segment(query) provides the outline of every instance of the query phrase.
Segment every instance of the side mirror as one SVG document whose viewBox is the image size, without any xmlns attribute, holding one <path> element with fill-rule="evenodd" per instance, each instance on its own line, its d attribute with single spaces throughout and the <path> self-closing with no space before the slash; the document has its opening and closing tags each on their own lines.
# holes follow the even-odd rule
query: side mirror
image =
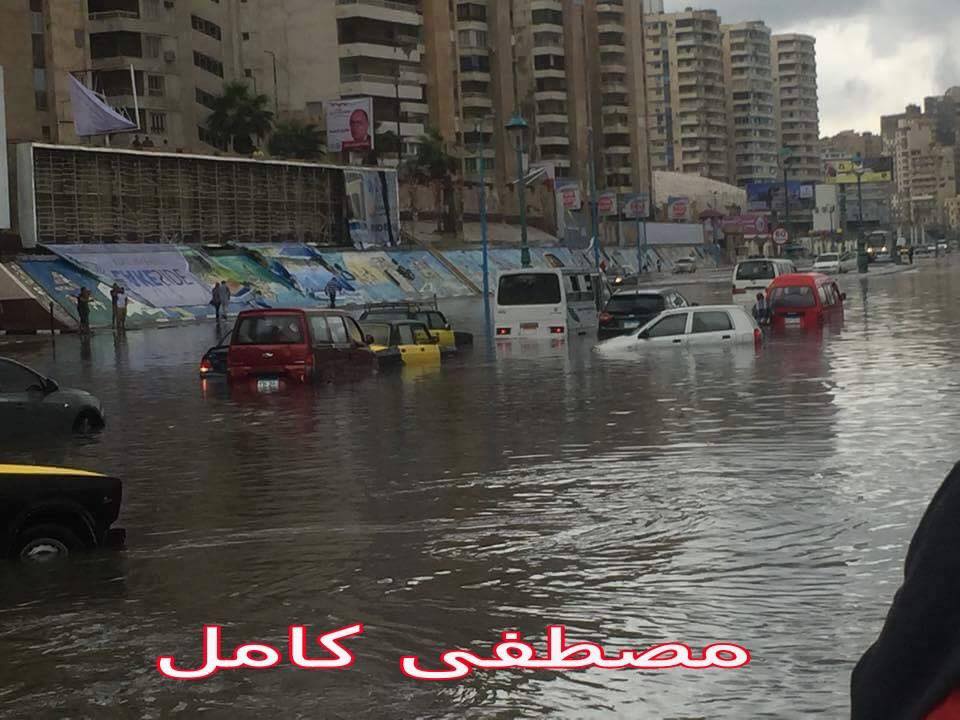
<svg viewBox="0 0 960 720">
<path fill-rule="evenodd" d="M 841 300 L 846 301 L 847 299 L 847 295 L 846 293 L 842 293 L 841 296 Z"/>
<path fill-rule="evenodd" d="M 693 307 L 698 307 L 701 305 L 698 303 L 691 303 L 690 306 Z"/>
<path fill-rule="evenodd" d="M 371 345 L 375 343 L 375 338 L 371 335 L 366 335 L 364 340 L 367 345 Z"/>
<path fill-rule="evenodd" d="M 43 389 L 46 394 L 50 394 L 59 391 L 59 386 L 57 382 L 49 378 L 45 378 L 44 383 Z"/>
<path fill-rule="evenodd" d="M 638 339 L 644 340 L 648 340 L 650 336 L 649 331 L 645 330 L 638 335 Z"/>
</svg>

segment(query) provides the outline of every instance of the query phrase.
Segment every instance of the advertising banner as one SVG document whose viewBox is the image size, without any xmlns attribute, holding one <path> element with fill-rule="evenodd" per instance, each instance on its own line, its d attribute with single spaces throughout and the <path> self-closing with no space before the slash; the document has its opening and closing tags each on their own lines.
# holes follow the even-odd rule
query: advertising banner
<svg viewBox="0 0 960 720">
<path fill-rule="evenodd" d="M 649 216 L 649 195 L 646 193 L 640 193 L 626 196 L 623 202 L 623 207 L 624 217 L 628 219 L 642 219 Z"/>
<path fill-rule="evenodd" d="M 741 235 L 747 238 L 764 237 L 769 235 L 770 231 L 769 216 L 759 213 L 749 213 L 727 218 L 723 221 L 722 228 L 723 232 L 736 235 Z"/>
<path fill-rule="evenodd" d="M 400 228 L 399 193 L 396 174 L 373 170 L 345 170 L 344 174 L 348 205 L 348 222 L 350 237 L 355 247 L 360 250 L 378 247 L 392 247 L 400 245 Z"/>
<path fill-rule="evenodd" d="M 862 166 L 865 170 L 862 177 L 862 184 L 877 183 L 888 183 L 893 181 L 892 158 L 877 158 L 864 161 Z M 855 171 L 861 166 L 857 163 L 852 161 L 839 161 L 831 163 L 827 166 L 826 184 L 853 185 L 857 184 L 857 176 Z"/>
<path fill-rule="evenodd" d="M 768 212 L 772 211 L 783 212 L 785 208 L 783 183 L 749 183 L 746 188 L 747 196 L 748 210 L 754 212 Z M 791 180 L 787 185 L 791 210 L 813 210 L 815 194 L 814 190 L 815 183 L 803 183 Z"/>
<path fill-rule="evenodd" d="M 598 213 L 602 216 L 615 216 L 619 215 L 618 200 L 617 192 L 604 192 L 599 195 L 597 199 Z"/>
<path fill-rule="evenodd" d="M 133 246 L 79 245 L 46 245 L 48 249 L 85 269 L 109 283 L 117 282 L 135 297 L 155 308 L 202 306 L 208 305 L 210 298 L 210 288 L 191 272 L 187 260 L 175 246 L 165 245 L 152 246 L 142 245 Z"/>
<path fill-rule="evenodd" d="M 374 120 L 372 97 L 329 101 L 326 108 L 327 147 L 329 152 L 340 152 L 346 150 L 371 150 L 374 146 L 372 129 Z"/>
<path fill-rule="evenodd" d="M 564 210 L 571 211 L 579 211 L 582 207 L 582 199 L 581 190 L 579 184 L 575 182 L 567 182 L 557 181 L 557 195 L 558 203 Z"/>
<path fill-rule="evenodd" d="M 669 211 L 669 220 L 683 220 L 687 219 L 690 205 L 689 198 L 685 197 L 672 197 L 668 199 Z"/>
</svg>

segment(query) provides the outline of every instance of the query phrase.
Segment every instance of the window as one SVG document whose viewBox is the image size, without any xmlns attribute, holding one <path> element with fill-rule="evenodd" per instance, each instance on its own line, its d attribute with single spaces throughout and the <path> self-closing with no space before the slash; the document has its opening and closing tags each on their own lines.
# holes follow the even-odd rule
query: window
<svg viewBox="0 0 960 720">
<path fill-rule="evenodd" d="M 621 294 L 612 296 L 605 309 L 609 313 L 654 315 L 662 312 L 666 304 L 662 295 L 640 295 Z"/>
<path fill-rule="evenodd" d="M 348 342 L 346 329 L 344 325 L 342 317 L 336 316 L 326 317 L 328 326 L 330 330 L 332 340 L 334 344 L 345 344 Z"/>
<path fill-rule="evenodd" d="M 771 306 L 775 308 L 810 308 L 816 306 L 816 300 L 812 290 L 809 286 L 792 286 L 775 288 L 771 294 L 770 301 Z"/>
<path fill-rule="evenodd" d="M 303 342 L 302 330 L 299 315 L 274 315 L 272 316 L 248 317 L 241 320 L 237 328 L 235 343 L 240 345 L 247 344 L 299 344 Z"/>
<path fill-rule="evenodd" d="M 561 303 L 561 289 L 558 275 L 550 273 L 528 273 L 526 274 L 505 276 L 500 279 L 497 302 L 502 306 L 547 305 L 555 305 Z"/>
<path fill-rule="evenodd" d="M 397 325 L 398 339 L 398 344 L 403 345 L 412 345 L 416 344 L 412 326 L 404 324 L 404 325 Z"/>
<path fill-rule="evenodd" d="M 42 136 L 44 140 L 51 140 L 52 136 L 51 131 L 51 127 L 46 125 L 42 126 Z"/>
<path fill-rule="evenodd" d="M 160 112 L 150 112 L 150 131 L 154 134 L 166 134 L 167 128 L 167 118 L 166 113 Z"/>
<path fill-rule="evenodd" d="M 161 14 L 161 9 L 160 0 L 142 0 L 142 7 L 145 18 L 150 19 L 158 19 Z"/>
<path fill-rule="evenodd" d="M 81 49 L 85 47 L 85 32 L 82 30 L 76 29 L 78 30 L 74 30 L 74 35 L 75 47 Z"/>
<path fill-rule="evenodd" d="M 249 41 L 250 39 L 250 33 L 248 32 L 243 32 L 241 35 L 243 41 Z"/>
<path fill-rule="evenodd" d="M 359 326 L 356 321 L 351 318 L 344 318 L 349 338 L 353 343 L 364 344 L 364 338 Z"/>
<path fill-rule="evenodd" d="M 40 377 L 32 371 L 18 364 L 0 359 L 0 393 L 23 393 L 32 388 L 42 389 L 43 385 Z"/>
<path fill-rule="evenodd" d="M 769 262 L 759 261 L 740 263 L 737 272 L 737 280 L 745 281 L 760 280 L 771 280 L 775 278 L 775 273 L 773 264 Z"/>
<path fill-rule="evenodd" d="M 332 343 L 332 338 L 326 317 L 318 315 L 311 315 L 309 319 L 314 344 L 325 343 Z"/>
<path fill-rule="evenodd" d="M 195 88 L 195 96 L 196 102 L 208 108 L 213 109 L 215 104 L 216 98 L 214 95 L 199 88 Z"/>
<path fill-rule="evenodd" d="M 35 34 L 31 36 L 32 42 L 33 68 L 43 68 L 46 66 L 45 57 L 44 36 Z"/>
<path fill-rule="evenodd" d="M 148 95 L 153 96 L 162 97 L 165 93 L 165 78 L 161 75 L 148 75 Z"/>
<path fill-rule="evenodd" d="M 219 26 L 212 22 L 196 15 L 191 15 L 191 22 L 193 29 L 209 36 L 217 40 L 221 40 L 221 30 Z"/>
<path fill-rule="evenodd" d="M 733 330 L 733 324 L 729 315 L 725 312 L 696 312 L 694 315 L 692 333 L 704 333 L 729 331 Z"/>
<path fill-rule="evenodd" d="M 490 68 L 489 61 L 489 57 L 485 56 L 460 56 L 460 68 L 461 72 L 489 72 Z"/>
<path fill-rule="evenodd" d="M 486 15 L 486 6 L 469 3 L 462 3 L 457 6 L 457 19 L 464 21 L 472 20 L 485 22 L 487 18 Z"/>
<path fill-rule="evenodd" d="M 250 68 L 245 68 L 244 73 L 245 77 L 250 78 L 254 77 L 253 76 L 253 70 Z"/>
<path fill-rule="evenodd" d="M 145 56 L 148 58 L 160 58 L 161 38 L 158 36 L 147 35 L 149 36 L 145 36 Z"/>
<path fill-rule="evenodd" d="M 541 9 L 532 11 L 532 21 L 534 25 L 543 24 L 563 25 L 563 14 L 561 11 L 548 9 Z"/>
<path fill-rule="evenodd" d="M 680 336 L 685 334 L 687 321 L 687 314 L 671 315 L 661 320 L 652 327 L 647 333 L 647 337 L 651 338 L 670 337 Z"/>
<path fill-rule="evenodd" d="M 535 69 L 552 69 L 563 70 L 565 67 L 565 60 L 564 56 L 556 55 L 537 55 L 534 59 L 534 65 Z"/>
<path fill-rule="evenodd" d="M 194 65 L 221 78 L 223 77 L 223 67 L 222 63 L 214 58 L 194 50 Z"/>
</svg>

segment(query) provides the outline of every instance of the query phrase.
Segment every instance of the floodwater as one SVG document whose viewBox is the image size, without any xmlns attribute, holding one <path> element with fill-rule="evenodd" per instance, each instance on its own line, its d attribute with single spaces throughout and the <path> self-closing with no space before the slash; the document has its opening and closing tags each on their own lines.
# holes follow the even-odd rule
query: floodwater
<svg viewBox="0 0 960 720">
<path fill-rule="evenodd" d="M 86 345 L 72 337 L 0 348 L 62 381 L 98 393 L 108 410 L 108 429 L 96 440 L 49 441 L 4 448 L 3 459 L 83 467 L 115 474 L 126 480 L 121 523 L 129 532 L 128 550 L 84 559 L 57 573 L 0 567 L 0 716 L 7 718 L 289 717 L 294 718 L 653 718 L 840 717 L 847 713 L 849 670 L 876 633 L 899 581 L 907 541 L 960 446 L 960 382 L 953 362 L 960 352 L 960 258 L 947 258 L 888 277 L 842 277 L 849 301 L 845 325 L 815 337 L 777 339 L 760 352 L 666 352 L 619 361 L 595 355 L 589 342 L 497 352 L 480 342 L 471 354 L 437 372 L 379 377 L 362 384 L 270 396 L 232 398 L 224 386 L 197 380 L 198 358 L 216 335 L 212 325 L 129 333 L 122 344 L 102 332 Z M 501 632 L 514 628 L 539 643 L 548 623 L 567 624 L 569 640 L 592 640 L 613 651 L 668 642 L 739 642 L 754 654 L 749 668 L 731 671 L 480 671 L 458 682 L 429 684 L 403 677 L 398 658 L 411 654 L 433 662 L 442 650 L 465 646 L 486 654 Z M 358 658 L 348 670 L 321 672 L 291 669 L 226 671 L 198 683 L 178 683 L 157 674 L 155 656 L 172 653 L 184 664 L 199 664 L 202 625 L 222 624 L 225 645 L 264 641 L 284 647 L 288 624 L 306 624 L 317 633 L 363 622 L 364 635 L 344 642 Z M 460 324 L 480 331 L 481 313 L 477 301 L 443 305 Z M 694 302 L 725 297 L 727 285 L 682 288 Z"/>
</svg>

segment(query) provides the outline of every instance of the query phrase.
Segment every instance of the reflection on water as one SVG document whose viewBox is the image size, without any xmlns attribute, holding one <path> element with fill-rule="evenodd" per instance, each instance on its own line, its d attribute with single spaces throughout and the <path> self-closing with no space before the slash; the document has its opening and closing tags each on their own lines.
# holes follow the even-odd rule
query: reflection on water
<svg viewBox="0 0 960 720">
<path fill-rule="evenodd" d="M 475 350 L 442 368 L 394 373 L 363 383 L 237 397 L 217 381 L 197 378 L 199 356 L 217 337 L 208 326 L 92 337 L 10 347 L 9 353 L 62 381 L 99 393 L 107 407 L 109 430 L 93 441 L 45 441 L 5 449 L 4 459 L 72 465 L 112 472 L 126 479 L 123 519 L 131 545 L 126 553 L 92 557 L 55 576 L 2 566 L 0 713 L 9 717 L 224 715 L 232 708 L 298 717 L 758 717 L 841 716 L 846 712 L 849 669 L 877 629 L 898 580 L 905 544 L 931 494 L 955 459 L 946 449 L 957 446 L 958 291 L 947 262 L 914 274 L 840 281 L 851 298 L 845 325 L 820 334 L 776 337 L 757 355 L 751 347 L 601 359 L 587 343 L 509 347 L 482 342 L 483 311 L 477 302 L 444 305 L 458 325 L 479 334 Z M 457 684 L 422 685 L 401 676 L 397 659 L 410 652 L 431 659 L 455 645 L 484 650 L 507 628 L 541 640 L 547 622 L 566 622 L 572 639 L 593 639 L 614 650 L 667 640 L 741 642 L 754 652 L 755 665 L 741 672 L 479 673 Z M 339 674 L 284 670 L 223 674 L 196 686 L 161 680 L 152 665 L 160 652 L 198 661 L 201 625 L 222 623 L 225 643 L 282 642 L 289 623 L 305 623 L 320 632 L 358 621 L 367 624 L 355 667 Z M 684 288 L 694 303 L 725 299 L 721 288 Z"/>
</svg>

